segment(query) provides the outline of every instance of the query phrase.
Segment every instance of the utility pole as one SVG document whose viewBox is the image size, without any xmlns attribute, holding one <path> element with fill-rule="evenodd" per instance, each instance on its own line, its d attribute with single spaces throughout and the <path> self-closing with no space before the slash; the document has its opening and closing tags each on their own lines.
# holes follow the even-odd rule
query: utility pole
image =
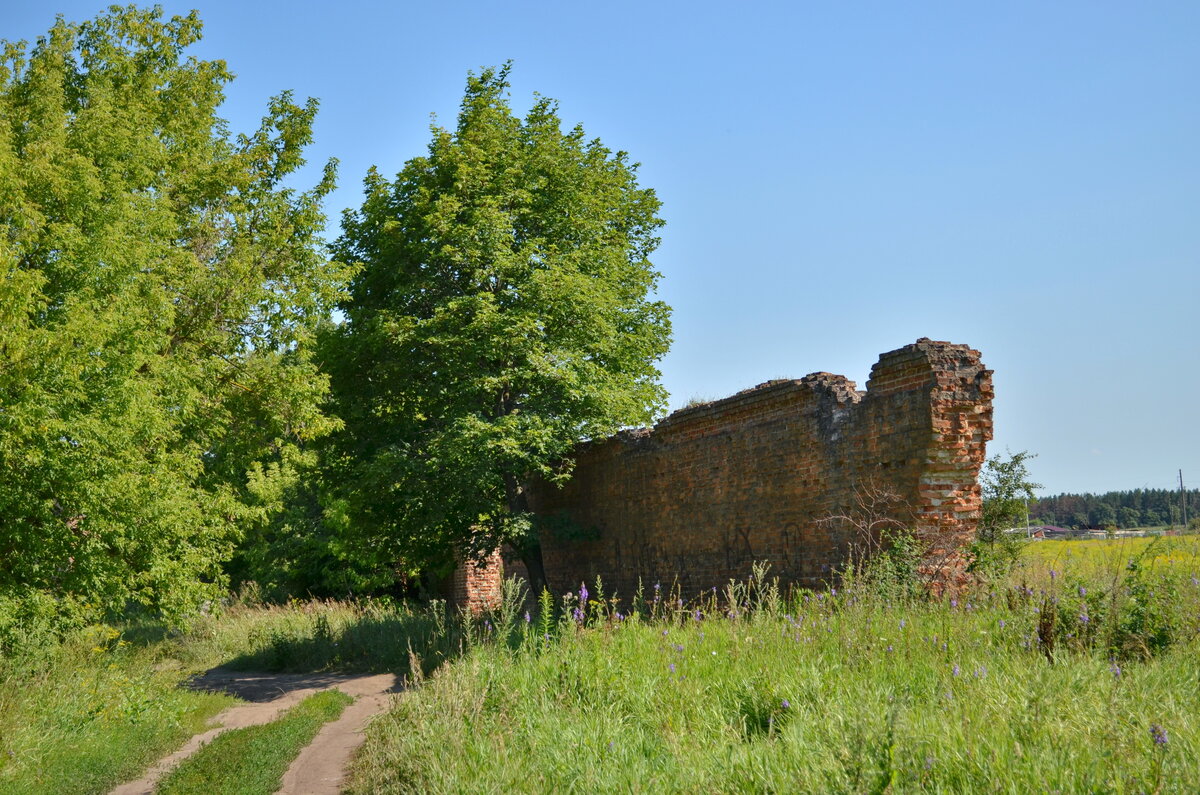
<svg viewBox="0 0 1200 795">
<path fill-rule="evenodd" d="M 1183 530 L 1186 533 L 1188 527 L 1187 508 L 1187 494 L 1184 486 L 1184 482 L 1182 476 L 1182 471 L 1180 468 L 1179 473 L 1179 479 L 1181 499 L 1181 507 Z"/>
</svg>

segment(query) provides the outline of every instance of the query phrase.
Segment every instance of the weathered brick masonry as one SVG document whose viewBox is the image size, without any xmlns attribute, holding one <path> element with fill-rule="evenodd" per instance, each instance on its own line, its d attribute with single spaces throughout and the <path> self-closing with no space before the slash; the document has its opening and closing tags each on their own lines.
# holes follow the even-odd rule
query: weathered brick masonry
<svg viewBox="0 0 1200 795">
<path fill-rule="evenodd" d="M 679 582 L 687 596 L 747 576 L 754 562 L 767 561 L 784 582 L 819 587 L 841 567 L 861 534 L 853 522 L 828 519 L 835 516 L 864 516 L 863 502 L 886 491 L 901 499 L 886 510 L 915 531 L 929 544 L 928 568 L 939 569 L 940 581 L 953 581 L 962 560 L 955 554 L 973 535 L 981 504 L 977 477 L 992 430 L 992 381 L 976 350 L 925 338 L 879 357 L 863 393 L 844 377 L 820 371 L 798 380 L 774 380 L 714 402 L 677 411 L 651 429 L 629 431 L 580 447 L 573 477 L 562 489 L 537 484 L 530 495 L 535 512 L 566 515 L 594 536 L 587 540 L 551 536 L 542 540 L 545 569 L 552 590 L 559 594 L 602 576 L 608 590 L 629 597 L 639 584 Z"/>
</svg>

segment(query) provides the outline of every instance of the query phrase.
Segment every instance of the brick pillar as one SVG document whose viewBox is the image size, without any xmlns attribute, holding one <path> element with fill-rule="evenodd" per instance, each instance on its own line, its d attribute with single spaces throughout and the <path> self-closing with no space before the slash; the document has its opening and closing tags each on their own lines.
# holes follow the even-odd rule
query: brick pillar
<svg viewBox="0 0 1200 795">
<path fill-rule="evenodd" d="M 492 552 L 481 564 L 468 560 L 459 564 L 451 576 L 448 599 L 452 606 L 465 608 L 475 615 L 499 604 L 501 598 L 504 567 L 499 548 Z"/>
</svg>

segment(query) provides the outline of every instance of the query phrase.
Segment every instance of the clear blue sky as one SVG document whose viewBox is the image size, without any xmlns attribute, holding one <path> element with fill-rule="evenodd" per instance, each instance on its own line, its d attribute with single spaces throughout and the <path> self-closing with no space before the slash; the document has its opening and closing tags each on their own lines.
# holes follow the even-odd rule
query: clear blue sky
<svg viewBox="0 0 1200 795">
<path fill-rule="evenodd" d="M 655 262 L 663 274 L 661 296 L 674 307 L 675 344 L 662 368 L 674 409 L 694 397 L 717 398 L 768 379 L 828 369 L 863 383 L 878 354 L 926 336 L 971 344 L 996 373 L 996 437 L 990 451 L 1036 451 L 1033 472 L 1049 492 L 1173 486 L 1180 467 L 1190 487 L 1200 484 L 1200 86 L 1200 3 L 1075 3 L 519 2 L 262 3 L 194 0 L 163 3 L 169 14 L 199 6 L 207 34 L 196 55 L 227 60 L 237 75 L 225 113 L 239 132 L 255 126 L 269 96 L 285 88 L 322 100 L 311 162 L 341 159 L 341 187 L 330 203 L 332 237 L 341 208 L 359 203 L 361 178 L 372 163 L 390 176 L 427 144 L 430 112 L 451 125 L 467 71 L 513 59 L 514 106 L 523 111 L 534 91 L 560 99 L 562 116 L 642 163 L 641 182 L 659 192 L 668 224 Z M 7 0 L 0 9 L 0 39 L 34 38 L 49 27 L 56 12 L 81 21 L 103 8 L 100 2 Z"/>
</svg>

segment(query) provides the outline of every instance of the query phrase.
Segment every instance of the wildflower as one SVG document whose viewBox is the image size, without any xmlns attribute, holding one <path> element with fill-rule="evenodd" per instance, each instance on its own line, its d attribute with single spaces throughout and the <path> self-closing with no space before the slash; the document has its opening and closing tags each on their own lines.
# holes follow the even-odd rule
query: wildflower
<svg viewBox="0 0 1200 795">
<path fill-rule="evenodd" d="M 683 600 L 678 598 L 677 602 L 677 606 L 678 610 L 683 608 Z"/>
<path fill-rule="evenodd" d="M 976 670 L 975 675 L 978 678 L 985 678 L 987 674 L 987 670 L 986 666 L 982 666 Z"/>
<path fill-rule="evenodd" d="M 890 644 L 889 644 L 886 649 L 887 652 L 893 652 L 893 646 Z"/>
<path fill-rule="evenodd" d="M 791 705 L 790 704 L 789 700 L 785 698 L 785 699 L 782 700 L 781 705 L 782 709 L 789 709 Z"/>
<path fill-rule="evenodd" d="M 835 588 L 831 588 L 831 595 L 832 597 L 836 597 L 837 593 L 837 589 Z"/>
<path fill-rule="evenodd" d="M 1158 746 L 1165 746 L 1168 742 L 1168 738 L 1166 730 L 1158 724 L 1151 724 L 1149 730 L 1153 743 Z"/>
<path fill-rule="evenodd" d="M 954 664 L 952 671 L 952 675 L 957 678 L 960 674 L 960 667 L 958 664 Z"/>
<path fill-rule="evenodd" d="M 998 623 L 999 628 L 1003 629 L 1006 625 L 1006 624 L 1005 620 L 1001 619 L 1000 619 Z"/>
<path fill-rule="evenodd" d="M 576 622 L 580 624 L 584 623 L 584 613 L 580 608 L 576 607 L 573 611 L 573 617 Z"/>
<path fill-rule="evenodd" d="M 524 612 L 524 620 L 526 624 L 530 624 L 531 622 L 531 616 L 529 611 Z"/>
<path fill-rule="evenodd" d="M 905 628 L 906 624 L 906 620 L 904 619 L 900 619 L 899 624 L 899 629 L 903 630 Z"/>
<path fill-rule="evenodd" d="M 674 644 L 672 647 L 674 651 L 679 652 L 683 652 L 684 648 L 682 644 Z"/>
<path fill-rule="evenodd" d="M 676 667 L 674 663 L 670 663 L 672 664 L 669 664 L 669 670 L 672 675 L 676 672 Z"/>
<path fill-rule="evenodd" d="M 1085 597 L 1087 593 L 1087 589 L 1082 585 L 1078 587 L 1078 592 L 1080 597 Z"/>
<path fill-rule="evenodd" d="M 702 614 L 700 610 L 696 608 L 693 615 L 694 620 L 698 622 L 702 620 Z"/>
<path fill-rule="evenodd" d="M 1089 616 L 1085 613 L 1081 613 L 1079 616 L 1079 620 L 1081 624 L 1087 624 L 1090 620 Z"/>
<path fill-rule="evenodd" d="M 662 632 L 662 635 L 665 636 L 667 635 L 669 630 L 668 629 L 664 629 Z"/>
<path fill-rule="evenodd" d="M 1110 664 L 1109 670 L 1113 674 L 1114 678 L 1120 678 L 1122 672 L 1120 666 L 1115 662 Z"/>
<path fill-rule="evenodd" d="M 1050 569 L 1049 574 L 1050 577 L 1052 581 L 1056 579 L 1058 575 L 1057 571 L 1053 569 Z"/>
<path fill-rule="evenodd" d="M 615 613 L 615 617 L 617 621 L 623 621 L 624 617 L 622 613 L 618 611 L 618 612 Z"/>
<path fill-rule="evenodd" d="M 586 604 L 588 600 L 589 594 L 585 584 L 581 584 L 579 591 L 579 598 L 581 603 Z"/>
</svg>

